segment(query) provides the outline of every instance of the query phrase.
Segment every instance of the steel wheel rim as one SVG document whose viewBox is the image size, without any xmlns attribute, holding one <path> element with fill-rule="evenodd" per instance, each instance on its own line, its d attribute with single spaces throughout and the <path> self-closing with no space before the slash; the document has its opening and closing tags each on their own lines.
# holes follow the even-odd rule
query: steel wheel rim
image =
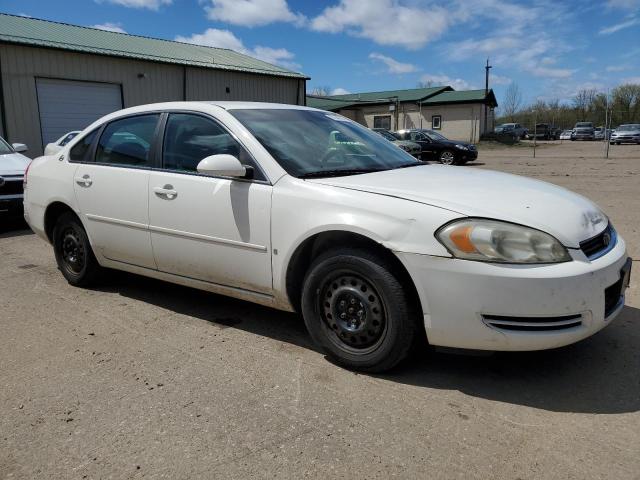
<svg viewBox="0 0 640 480">
<path fill-rule="evenodd" d="M 446 165 L 451 165 L 454 161 L 454 157 L 453 153 L 446 151 L 442 153 L 440 158 L 442 163 Z"/>
<path fill-rule="evenodd" d="M 354 273 L 344 271 L 337 273 L 325 281 L 320 290 L 319 305 L 322 318 L 322 323 L 327 332 L 327 336 L 332 343 L 339 348 L 354 354 L 366 354 L 376 349 L 385 338 L 388 324 L 385 305 L 381 297 L 371 283 Z"/>
<path fill-rule="evenodd" d="M 78 233 L 75 229 L 70 227 L 63 231 L 61 239 L 61 255 L 65 268 L 72 273 L 77 274 L 81 272 L 84 267 L 86 259 L 86 254 L 83 243 Z"/>
</svg>

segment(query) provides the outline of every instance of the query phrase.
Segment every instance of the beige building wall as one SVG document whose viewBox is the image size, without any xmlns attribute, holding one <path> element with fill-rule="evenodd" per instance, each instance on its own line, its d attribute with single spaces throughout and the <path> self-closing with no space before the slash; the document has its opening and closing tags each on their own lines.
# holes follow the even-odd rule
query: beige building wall
<svg viewBox="0 0 640 480">
<path fill-rule="evenodd" d="M 67 80 L 102 82 L 120 85 L 124 108 L 156 102 L 188 100 L 240 100 L 298 104 L 304 104 L 305 81 L 300 79 L 191 67 L 140 60 L 79 53 L 53 49 L 7 44 L 0 44 L 0 65 L 3 98 L 0 102 L 4 108 L 5 121 L 4 130 L 8 141 L 26 143 L 29 147 L 28 156 L 34 157 L 42 154 L 43 149 L 35 78 L 51 78 Z"/>
<path fill-rule="evenodd" d="M 374 128 L 374 119 L 378 116 L 390 116 L 392 130 L 419 128 L 433 129 L 432 117 L 437 115 L 441 116 L 441 127 L 438 131 L 448 138 L 455 140 L 478 142 L 480 136 L 484 130 L 484 110 L 487 108 L 487 117 L 488 131 L 493 129 L 493 111 L 480 103 L 458 104 L 447 104 L 435 106 L 420 106 L 414 103 L 406 103 L 400 105 L 396 122 L 395 112 L 389 110 L 389 105 L 363 106 L 355 110 L 341 110 L 340 113 L 370 128 Z"/>
</svg>

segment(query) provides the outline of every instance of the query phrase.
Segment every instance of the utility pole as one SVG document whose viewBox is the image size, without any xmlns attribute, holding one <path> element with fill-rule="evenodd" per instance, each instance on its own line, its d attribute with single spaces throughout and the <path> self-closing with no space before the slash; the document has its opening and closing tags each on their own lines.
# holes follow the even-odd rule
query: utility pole
<svg viewBox="0 0 640 480">
<path fill-rule="evenodd" d="M 484 121 L 483 134 L 487 132 L 487 120 L 488 122 L 487 113 L 487 106 L 486 101 L 489 89 L 489 71 L 492 67 L 489 63 L 489 58 L 487 58 L 485 69 L 485 91 L 484 114 Z"/>
</svg>

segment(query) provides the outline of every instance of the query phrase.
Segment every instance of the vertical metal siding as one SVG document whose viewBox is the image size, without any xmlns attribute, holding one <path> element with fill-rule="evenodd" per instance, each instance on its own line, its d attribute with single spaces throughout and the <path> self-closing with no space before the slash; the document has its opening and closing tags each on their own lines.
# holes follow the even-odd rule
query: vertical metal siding
<svg viewBox="0 0 640 480">
<path fill-rule="evenodd" d="M 34 157 L 43 153 L 36 89 L 36 77 L 113 83 L 122 84 L 124 107 L 167 101 L 179 101 L 184 99 L 184 66 L 79 53 L 53 49 L 6 44 L 0 44 L 0 69 L 4 94 L 5 120 L 10 142 L 22 142 L 29 146 L 29 156 Z M 192 67 L 186 67 L 187 100 L 232 100 L 259 101 L 294 104 L 305 97 L 299 95 L 299 79 Z M 145 78 L 138 78 L 138 74 L 145 74 Z M 226 87 L 230 87 L 230 93 L 226 93 Z"/>
</svg>

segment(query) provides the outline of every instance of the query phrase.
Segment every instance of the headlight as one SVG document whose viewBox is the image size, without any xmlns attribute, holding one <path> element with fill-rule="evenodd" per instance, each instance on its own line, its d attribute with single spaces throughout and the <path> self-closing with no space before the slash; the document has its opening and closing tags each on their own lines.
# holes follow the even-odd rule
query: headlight
<svg viewBox="0 0 640 480">
<path fill-rule="evenodd" d="M 455 147 L 462 150 L 468 150 L 468 147 L 465 146 L 460 144 L 456 144 Z"/>
<path fill-rule="evenodd" d="M 536 229 L 500 221 L 468 218 L 455 221 L 444 226 L 436 232 L 436 237 L 455 258 L 491 262 L 523 264 L 556 263 L 570 261 L 571 257 L 564 246 L 552 236 Z"/>
</svg>

